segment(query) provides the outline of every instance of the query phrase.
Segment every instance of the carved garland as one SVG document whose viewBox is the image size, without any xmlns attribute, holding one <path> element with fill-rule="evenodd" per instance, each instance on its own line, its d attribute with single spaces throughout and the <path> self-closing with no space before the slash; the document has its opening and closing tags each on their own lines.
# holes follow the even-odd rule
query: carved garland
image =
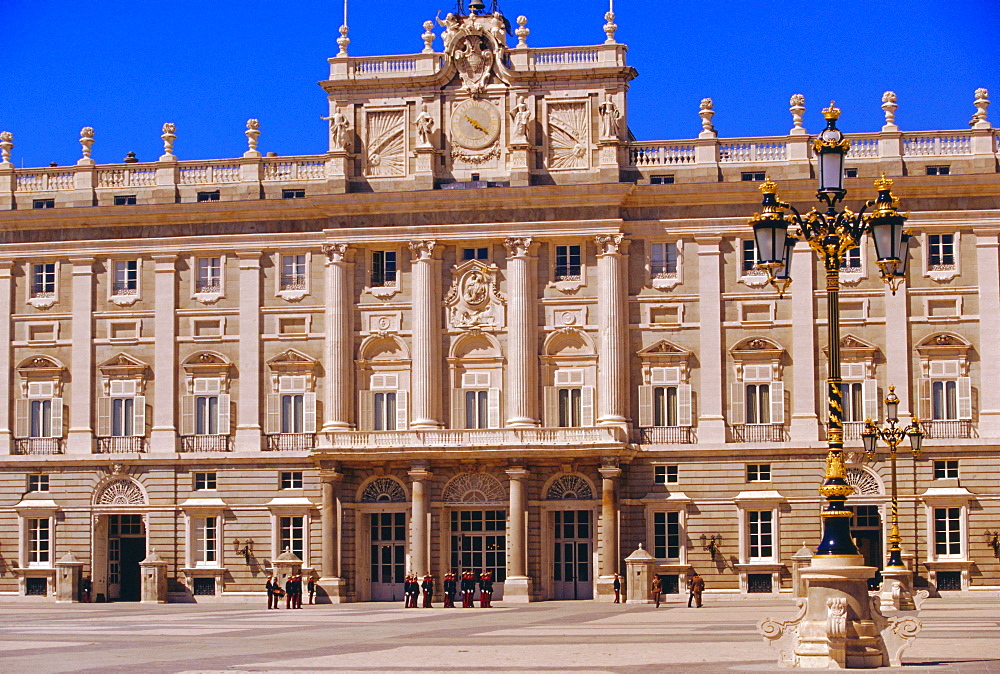
<svg viewBox="0 0 1000 674">
<path fill-rule="evenodd" d="M 451 153 L 452 158 L 471 164 L 478 165 L 500 156 L 500 148 L 499 144 L 494 144 L 487 152 L 478 154 L 467 153 L 461 150 L 453 149 Z"/>
</svg>

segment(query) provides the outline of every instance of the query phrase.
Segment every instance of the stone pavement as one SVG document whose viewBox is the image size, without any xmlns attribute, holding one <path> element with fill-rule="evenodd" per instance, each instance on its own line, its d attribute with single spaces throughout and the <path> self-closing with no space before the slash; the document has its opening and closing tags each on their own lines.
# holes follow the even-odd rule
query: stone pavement
<svg viewBox="0 0 1000 674">
<path fill-rule="evenodd" d="M 43 672 L 377 672 L 381 671 L 578 672 L 697 672 L 778 671 L 772 651 L 756 633 L 754 624 L 762 616 L 789 617 L 795 612 L 792 600 L 725 600 L 709 597 L 700 611 L 673 603 L 660 606 L 613 605 L 588 601 L 542 603 L 482 609 L 404 609 L 394 604 L 362 604 L 307 606 L 297 612 L 235 605 L 174 605 L 104 604 L 98 605 L 0 604 L 0 673 Z M 905 666 L 895 672 L 1000 672 L 1000 614 L 997 597 L 930 599 L 919 614 L 925 627 L 903 659 Z"/>
</svg>

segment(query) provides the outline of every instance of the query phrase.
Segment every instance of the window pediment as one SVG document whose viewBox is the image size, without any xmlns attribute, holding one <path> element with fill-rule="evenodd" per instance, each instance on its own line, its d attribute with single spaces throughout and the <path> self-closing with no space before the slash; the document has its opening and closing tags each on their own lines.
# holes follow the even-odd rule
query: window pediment
<svg viewBox="0 0 1000 674">
<path fill-rule="evenodd" d="M 930 376 L 930 361 L 950 360 L 958 361 L 960 376 L 968 376 L 968 357 L 972 346 L 965 338 L 953 333 L 937 333 L 928 336 L 919 342 L 915 347 L 920 357 L 924 377 Z"/>
<path fill-rule="evenodd" d="M 29 382 L 51 382 L 53 394 L 57 398 L 62 395 L 63 375 L 66 367 L 52 357 L 37 355 L 25 359 L 16 369 L 19 375 L 23 396 L 27 398 Z"/>
<path fill-rule="evenodd" d="M 198 352 L 186 359 L 182 366 L 185 371 L 189 393 L 193 393 L 195 379 L 215 379 L 219 381 L 221 393 L 228 392 L 229 377 L 231 364 L 223 355 L 212 352 Z"/>
<path fill-rule="evenodd" d="M 772 381 L 780 381 L 782 374 L 782 363 L 785 350 L 774 341 L 760 337 L 751 337 L 740 342 L 729 351 L 736 364 L 736 374 L 738 379 L 742 381 L 744 377 L 744 366 L 752 364 L 771 364 Z"/>
<path fill-rule="evenodd" d="M 267 364 L 271 371 L 272 387 L 275 391 L 279 390 L 279 381 L 281 377 L 294 376 L 305 377 L 305 391 L 313 391 L 315 384 L 315 376 L 317 361 L 309 356 L 294 349 L 289 349 L 268 360 Z"/>
</svg>

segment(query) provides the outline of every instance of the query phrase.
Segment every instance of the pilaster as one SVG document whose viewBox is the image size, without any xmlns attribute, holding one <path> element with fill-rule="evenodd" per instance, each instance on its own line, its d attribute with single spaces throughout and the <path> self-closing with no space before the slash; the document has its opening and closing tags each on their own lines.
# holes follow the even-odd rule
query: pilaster
<svg viewBox="0 0 1000 674">
<path fill-rule="evenodd" d="M 325 257 L 326 290 L 324 319 L 325 323 L 324 347 L 327 361 L 326 398 L 323 433 L 352 429 L 354 387 L 353 336 L 353 310 L 354 300 L 352 251 L 346 243 L 329 243 L 322 246 Z"/>
<path fill-rule="evenodd" d="M 235 447 L 237 451 L 257 451 L 261 450 L 262 432 L 260 421 L 262 389 L 260 384 L 261 356 L 260 321 L 261 287 L 261 251 L 241 252 L 236 253 L 239 260 L 239 320 L 240 324 L 239 341 L 240 376 Z"/>
<path fill-rule="evenodd" d="M 1000 334 L 1000 242 L 997 230 L 975 230 L 976 242 L 979 303 L 979 334 L 983 336 Z M 978 432 L 981 438 L 1000 438 L 1000 387 L 990 384 L 1000 381 L 1000 341 L 991 337 L 979 340 L 981 377 Z"/>
<path fill-rule="evenodd" d="M 6 162 L 0 161 L 0 210 L 10 210 L 14 208 L 15 202 L 14 196 L 16 181 L 14 164 L 10 162 Z"/>
<path fill-rule="evenodd" d="M 908 284 L 904 279 L 894 296 L 888 287 L 884 290 L 886 311 L 885 322 L 886 332 L 884 342 L 886 346 L 886 384 L 896 384 L 896 393 L 900 400 L 898 414 L 901 419 L 917 413 L 916 405 L 911 406 L 913 383 L 911 379 L 911 338 L 909 325 Z"/>
<path fill-rule="evenodd" d="M 508 317 L 508 331 L 507 335 L 508 355 L 505 392 L 507 416 L 506 425 L 512 427 L 532 427 L 538 425 L 537 407 L 538 391 L 536 300 L 534 281 L 535 273 L 535 256 L 531 253 L 535 244 L 530 237 L 506 238 L 504 244 L 507 249 Z"/>
<path fill-rule="evenodd" d="M 175 313 L 177 304 L 176 271 L 176 254 L 157 254 L 152 256 L 154 263 L 154 309 L 153 328 L 154 338 L 153 389 L 154 397 L 152 402 L 153 420 L 149 450 L 153 453 L 174 453 L 177 448 L 177 440 L 175 414 L 177 396 L 176 345 L 177 330 Z"/>
<path fill-rule="evenodd" d="M 721 239 L 716 237 L 695 239 L 698 246 L 699 295 L 699 311 L 701 319 L 699 332 L 700 390 L 701 396 L 698 426 L 698 441 L 703 444 L 725 443 L 726 429 L 723 405 L 725 386 L 723 367 L 723 330 L 722 269 Z"/>
<path fill-rule="evenodd" d="M 793 442 L 813 442 L 819 439 L 819 424 L 816 401 L 817 396 L 816 315 L 813 252 L 804 242 L 793 250 L 791 265 L 791 275 L 794 280 L 791 286 L 792 315 L 796 318 L 792 323 L 792 355 L 795 368 L 790 435 Z"/>
<path fill-rule="evenodd" d="M 70 258 L 72 269 L 71 310 L 71 396 L 69 400 L 69 423 L 67 446 L 67 454 L 91 454 L 93 450 L 93 430 L 92 425 L 93 411 L 93 330 L 94 258 L 90 257 Z"/>
<path fill-rule="evenodd" d="M 437 289 L 439 279 L 438 270 L 439 265 L 435 257 L 435 241 L 411 241 L 409 245 L 412 256 L 412 309 L 411 313 L 412 333 L 412 367 L 411 388 L 412 414 L 410 427 L 414 430 L 438 429 L 441 425 L 441 401 L 443 390 L 440 383 L 441 373 L 441 350 L 440 329 L 441 317 L 440 294 Z"/>
<path fill-rule="evenodd" d="M 625 278 L 625 265 L 628 242 L 622 234 L 596 235 L 599 294 L 598 298 L 599 342 L 598 365 L 598 425 L 625 425 L 627 421 L 628 403 L 628 394 L 630 383 L 627 358 L 628 352 L 628 322 L 627 289 Z"/>
<path fill-rule="evenodd" d="M 0 407 L 0 456 L 5 456 L 11 454 L 12 444 L 11 411 L 13 397 L 12 378 L 13 369 L 12 354 L 12 337 L 11 322 L 13 303 L 13 283 L 12 274 L 13 262 L 9 260 L 0 260 L 0 346 L 0 372 L 4 373 L 0 378 L 0 400 L 6 401 Z"/>
</svg>

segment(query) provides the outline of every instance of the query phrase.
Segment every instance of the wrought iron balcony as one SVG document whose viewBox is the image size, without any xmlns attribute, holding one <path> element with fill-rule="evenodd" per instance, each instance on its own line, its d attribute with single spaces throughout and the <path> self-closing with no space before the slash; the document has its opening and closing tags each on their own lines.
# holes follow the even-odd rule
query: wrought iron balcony
<svg viewBox="0 0 1000 674">
<path fill-rule="evenodd" d="M 63 438 L 20 438 L 14 440 L 13 453 L 19 455 L 43 455 L 64 454 Z"/>
<path fill-rule="evenodd" d="M 696 437 L 695 428 L 686 426 L 660 426 L 658 427 L 642 427 L 637 429 L 636 438 L 636 442 L 643 444 L 693 444 L 697 442 Z"/>
<path fill-rule="evenodd" d="M 977 437 L 975 426 L 971 420 L 930 420 L 928 421 L 921 421 L 920 424 L 925 434 L 925 439 L 968 439 Z"/>
<path fill-rule="evenodd" d="M 273 451 L 304 451 L 313 449 L 315 445 L 315 434 L 309 433 L 282 433 L 266 435 L 266 450 Z"/>
<path fill-rule="evenodd" d="M 783 424 L 735 424 L 730 426 L 733 442 L 785 442 L 788 438 L 787 433 Z"/>
<path fill-rule="evenodd" d="M 231 436 L 225 435 L 195 435 L 181 437 L 181 452 L 223 452 L 232 451 L 232 440 Z"/>
<path fill-rule="evenodd" d="M 141 436 L 116 436 L 114 437 L 101 437 L 97 438 L 97 453 L 141 453 L 147 451 L 146 444 L 146 438 Z"/>
</svg>

